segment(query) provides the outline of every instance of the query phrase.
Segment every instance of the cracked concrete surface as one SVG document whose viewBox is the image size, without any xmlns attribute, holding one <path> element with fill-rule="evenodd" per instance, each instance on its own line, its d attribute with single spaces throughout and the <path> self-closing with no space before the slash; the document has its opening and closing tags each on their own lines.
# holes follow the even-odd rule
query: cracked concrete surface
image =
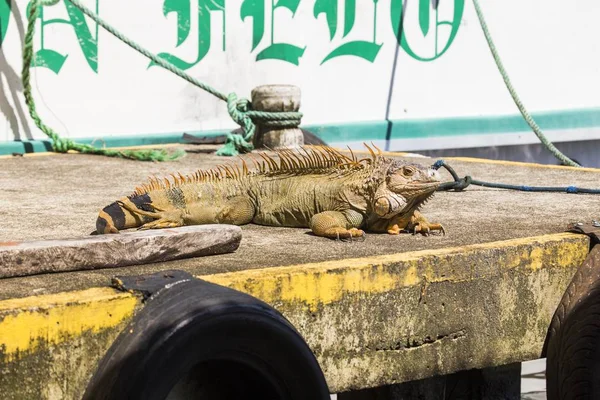
<svg viewBox="0 0 600 400">
<path fill-rule="evenodd" d="M 422 211 L 430 220 L 446 225 L 447 236 L 367 235 L 365 242 L 338 242 L 311 236 L 306 229 L 274 228 L 250 225 L 242 227 L 242 243 L 235 253 L 122 268 L 52 274 L 1 280 L 0 300 L 107 286 L 112 276 L 148 273 L 166 269 L 181 269 L 206 279 L 262 298 L 283 313 L 303 335 L 324 369 L 332 392 L 385 385 L 459 371 L 537 358 L 551 317 L 568 281 L 587 253 L 587 241 L 580 235 L 553 235 L 534 240 L 520 238 L 563 232 L 569 222 L 600 217 L 600 196 L 515 192 L 472 187 L 461 193 L 438 193 Z M 129 192 L 149 175 L 163 175 L 177 171 L 185 173 L 221 162 L 224 158 L 203 154 L 191 154 L 185 159 L 170 163 L 147 163 L 80 155 L 58 155 L 0 159 L 0 241 L 83 236 L 93 230 L 98 209 Z M 80 365 L 67 364 L 77 356 L 90 362 L 102 356 L 98 346 L 107 347 L 118 330 L 113 330 L 104 340 L 88 333 L 56 343 L 41 342 L 41 349 L 22 354 L 22 359 L 2 365 L 5 380 L 17 389 L 39 361 L 53 368 L 54 376 L 38 369 L 39 388 L 61 385 L 63 375 Z M 600 187 L 600 171 L 448 160 L 461 176 L 468 174 L 482 180 L 533 185 Z M 417 158 L 421 163 L 432 164 L 435 159 Z M 72 382 L 74 390 L 86 382 Z M 29 300 L 37 307 L 36 298 Z"/>
<path fill-rule="evenodd" d="M 169 268 L 177 268 L 202 275 L 222 272 L 397 253 L 416 250 L 435 249 L 562 232 L 570 221 L 600 219 L 600 196 L 553 193 L 535 193 L 500 190 L 471 186 L 463 192 L 438 192 L 422 211 L 431 221 L 443 223 L 447 230 L 447 236 L 428 236 L 368 234 L 364 242 L 337 242 L 313 236 L 306 228 L 276 228 L 253 225 L 242 226 L 242 243 L 236 253 L 172 262 L 87 272 L 24 278 L 17 281 L 5 280 L 0 298 L 28 295 L 34 292 L 47 293 L 108 284 L 111 275 L 141 274 Z M 165 176 L 173 172 L 187 173 L 231 160 L 202 152 L 211 150 L 211 146 L 180 146 L 191 151 L 185 158 L 173 162 L 151 163 L 77 154 L 39 155 L 28 157 L 0 158 L 0 241 L 44 239 L 86 236 L 95 229 L 95 221 L 98 211 L 118 197 L 128 194 L 150 175 Z M 600 187 L 600 169 L 549 168 L 527 165 L 447 160 L 461 177 L 468 174 L 479 180 L 530 185 Z M 432 165 L 436 159 L 416 157 L 414 161 Z M 443 179 L 450 179 L 450 175 L 443 171 Z"/>
</svg>

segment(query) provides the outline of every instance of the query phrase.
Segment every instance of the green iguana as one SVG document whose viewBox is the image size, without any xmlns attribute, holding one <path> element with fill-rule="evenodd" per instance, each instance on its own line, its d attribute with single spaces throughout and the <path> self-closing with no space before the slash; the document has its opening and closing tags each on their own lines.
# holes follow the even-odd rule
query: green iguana
<svg viewBox="0 0 600 400">
<path fill-rule="evenodd" d="M 139 227 L 139 229 L 166 228 L 202 224 L 228 224 L 241 225 L 252 223 L 261 225 L 310 228 L 315 235 L 337 239 L 344 238 L 363 237 L 366 231 L 398 234 L 404 230 L 425 234 L 435 231 L 445 233 L 442 225 L 429 222 L 417 211 L 434 193 L 440 182 L 437 171 L 420 165 L 385 157 L 375 145 L 376 152 L 365 144 L 372 156 L 360 159 L 350 150 L 350 157 L 327 146 L 303 147 L 298 152 L 287 149 L 274 151 L 279 161 L 263 152 L 250 158 L 256 169 L 250 169 L 242 156 L 240 164 L 226 164 L 207 170 L 200 170 L 188 176 L 172 175 L 174 180 L 151 178 L 149 182 L 135 189 L 134 193 L 107 206 L 100 211 L 96 224 L 97 234 L 116 233 L 123 229 Z"/>
</svg>

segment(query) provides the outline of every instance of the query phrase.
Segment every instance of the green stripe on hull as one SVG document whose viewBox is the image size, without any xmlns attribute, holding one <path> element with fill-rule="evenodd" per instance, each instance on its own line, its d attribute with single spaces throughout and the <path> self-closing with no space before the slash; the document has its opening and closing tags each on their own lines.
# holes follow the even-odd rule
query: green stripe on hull
<svg viewBox="0 0 600 400">
<path fill-rule="evenodd" d="M 345 123 L 313 124 L 302 125 L 303 128 L 314 133 L 328 143 L 338 143 L 362 141 L 385 140 L 389 129 L 390 139 L 408 139 L 431 138 L 449 136 L 484 135 L 525 132 L 529 132 L 530 128 L 521 116 L 521 115 L 475 117 L 462 117 L 431 119 L 401 119 L 388 122 L 383 120 Z M 600 127 L 600 108 L 569 110 L 534 113 L 533 117 L 542 130 L 573 129 Z M 182 133 L 153 134 L 134 136 L 118 136 L 102 138 L 78 138 L 73 140 L 81 143 L 92 144 L 98 147 L 120 147 L 177 143 L 185 143 Z M 22 141 L 0 142 L 0 155 L 8 155 L 14 153 L 27 153 L 51 151 L 51 143 L 47 140 L 34 140 L 30 141 Z M 228 130 L 212 130 L 197 132 L 187 132 L 192 135 L 203 136 L 216 136 L 226 134 Z"/>
<path fill-rule="evenodd" d="M 424 138 L 444 136 L 479 135 L 526 132 L 532 130 L 520 114 L 517 115 L 478 117 L 459 117 L 439 119 L 412 119 L 392 121 L 392 138 L 397 139 Z M 573 129 L 600 127 L 600 108 L 594 109 L 574 110 L 555 112 L 544 112 L 531 114 L 535 121 L 542 130 Z"/>
</svg>

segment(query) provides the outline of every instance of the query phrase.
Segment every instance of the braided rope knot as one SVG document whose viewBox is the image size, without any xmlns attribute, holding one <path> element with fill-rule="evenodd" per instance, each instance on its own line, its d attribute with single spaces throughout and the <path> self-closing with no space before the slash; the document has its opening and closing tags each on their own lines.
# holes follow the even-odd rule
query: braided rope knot
<svg viewBox="0 0 600 400">
<path fill-rule="evenodd" d="M 52 145 L 52 146 L 55 151 L 59 153 L 65 153 L 75 148 L 76 147 L 75 142 L 70 139 L 66 138 L 62 138 L 57 136 L 51 139 L 53 140 Z"/>
<path fill-rule="evenodd" d="M 454 190 L 458 190 L 458 191 L 466 189 L 472 182 L 473 180 L 471 176 L 467 175 L 458 181 L 455 182 L 453 188 Z"/>
<path fill-rule="evenodd" d="M 225 144 L 217 151 L 217 155 L 223 155 L 230 156 L 249 152 L 253 150 L 253 146 L 251 142 L 256 130 L 257 125 L 282 129 L 287 128 L 295 128 L 300 125 L 303 114 L 299 112 L 270 112 L 254 110 L 251 109 L 251 102 L 245 98 L 238 98 L 235 93 L 230 93 L 227 97 L 227 107 L 229 115 L 236 123 L 242 127 L 244 131 L 244 135 L 228 133 Z"/>
<path fill-rule="evenodd" d="M 262 126 L 280 128 L 296 128 L 300 125 L 303 114 L 299 112 L 265 112 L 252 110 L 247 113 L 254 122 Z"/>
<path fill-rule="evenodd" d="M 245 133 L 244 138 L 245 141 L 251 140 L 256 129 L 255 124 L 248 114 L 250 103 L 250 101 L 244 98 L 239 99 L 235 93 L 230 93 L 227 97 L 227 105 L 228 113 L 235 122 L 243 128 Z"/>
</svg>

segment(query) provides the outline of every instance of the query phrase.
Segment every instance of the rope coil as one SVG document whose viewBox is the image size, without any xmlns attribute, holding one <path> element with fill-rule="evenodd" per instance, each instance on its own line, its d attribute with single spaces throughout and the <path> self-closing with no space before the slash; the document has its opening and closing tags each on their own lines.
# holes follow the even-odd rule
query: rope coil
<svg viewBox="0 0 600 400">
<path fill-rule="evenodd" d="M 227 95 L 187 74 L 186 72 L 146 49 L 118 31 L 94 12 L 77 0 L 68 0 L 86 15 L 114 36 L 156 64 L 227 103 L 227 110 L 233 121 L 242 127 L 244 135 L 229 133 L 225 144 L 217 151 L 217 155 L 228 156 L 234 156 L 240 153 L 246 153 L 253 150 L 252 140 L 256 131 L 257 125 L 282 128 L 297 127 L 300 123 L 303 115 L 299 112 L 266 112 L 251 109 L 251 102 L 246 98 L 239 99 L 234 92 Z M 56 5 L 60 0 L 35 0 L 30 3 L 28 19 L 28 27 L 23 50 L 23 66 L 22 77 L 26 102 L 31 116 L 39 129 L 52 139 L 54 151 L 63 152 L 73 150 L 90 154 L 99 154 L 144 160 L 152 160 L 159 161 L 178 158 L 185 152 L 180 152 L 168 158 L 166 152 L 153 150 L 147 151 L 127 151 L 119 152 L 76 143 L 68 139 L 63 139 L 54 131 L 43 123 L 37 112 L 31 90 L 30 79 L 30 68 L 33 58 L 33 38 L 36 21 L 39 15 L 39 7 Z"/>
<path fill-rule="evenodd" d="M 218 155 L 229 156 L 241 153 L 247 153 L 253 150 L 253 146 L 252 141 L 258 125 L 269 127 L 290 128 L 299 126 L 302 118 L 302 113 L 298 112 L 268 112 L 251 110 L 252 103 L 246 98 L 239 99 L 235 93 L 230 93 L 227 97 L 227 105 L 228 113 L 235 122 L 242 127 L 244 131 L 244 135 L 229 133 L 227 135 L 225 144 L 215 153 Z"/>
</svg>

